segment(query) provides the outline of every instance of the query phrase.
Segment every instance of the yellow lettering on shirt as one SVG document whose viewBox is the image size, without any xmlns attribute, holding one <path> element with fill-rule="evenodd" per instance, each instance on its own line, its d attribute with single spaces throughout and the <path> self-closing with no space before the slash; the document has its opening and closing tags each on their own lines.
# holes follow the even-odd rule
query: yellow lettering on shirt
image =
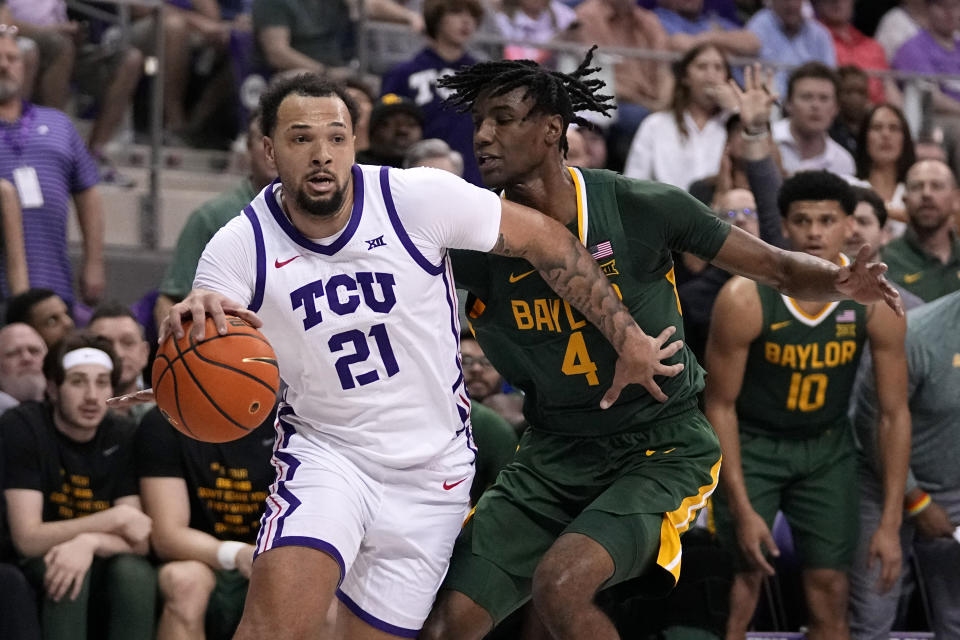
<svg viewBox="0 0 960 640">
<path fill-rule="evenodd" d="M 533 318 L 531 314 L 529 305 L 524 300 L 511 300 L 511 304 L 514 316 L 517 324 L 517 328 L 521 330 L 525 330 L 533 328 L 534 324 Z"/>
<path fill-rule="evenodd" d="M 539 331 L 545 329 L 549 331 L 555 331 L 555 326 L 552 321 L 552 319 L 548 305 L 548 301 L 545 299 L 536 299 L 534 302 L 534 312 L 536 323 L 536 329 Z"/>
<path fill-rule="evenodd" d="M 853 340 L 829 341 L 823 345 L 817 343 L 781 345 L 777 343 L 769 342 L 764 343 L 764 359 L 771 364 L 799 371 L 813 369 L 834 368 L 845 365 L 853 360 L 857 351 L 857 343 L 854 339 Z"/>
</svg>

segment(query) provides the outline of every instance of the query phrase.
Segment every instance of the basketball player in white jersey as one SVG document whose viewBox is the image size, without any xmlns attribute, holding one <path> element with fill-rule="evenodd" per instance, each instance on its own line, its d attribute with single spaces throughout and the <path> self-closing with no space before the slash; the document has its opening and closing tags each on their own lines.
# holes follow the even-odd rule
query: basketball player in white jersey
<svg viewBox="0 0 960 640">
<path fill-rule="evenodd" d="M 432 169 L 400 170 L 354 164 L 353 123 L 357 111 L 344 89 L 308 74 L 280 82 L 265 93 L 261 102 L 265 148 L 280 177 L 210 241 L 198 266 L 193 293 L 172 308 L 160 334 L 182 336 L 181 317 L 193 317 L 195 338 L 202 338 L 204 314 L 212 316 L 221 334 L 225 332 L 225 311 L 261 327 L 277 353 L 282 379 L 289 385 L 279 407 L 274 462 L 277 474 L 262 522 L 245 611 L 236 638 L 336 638 L 365 639 L 417 636 L 447 569 L 453 543 L 467 512 L 475 452 L 470 434 L 469 407 L 458 350 L 458 313 L 446 248 L 491 251 L 528 260 L 559 293 L 601 329 L 620 354 L 616 377 L 602 404 L 612 404 L 625 384 L 638 383 L 660 397 L 653 375 L 676 375 L 680 368 L 660 363 L 679 349 L 679 341 L 663 347 L 673 328 L 654 338 L 642 333 L 577 238 L 551 219 L 471 185 L 446 172 Z M 324 635 L 324 618 L 334 598 L 338 598 L 335 633 Z"/>
</svg>

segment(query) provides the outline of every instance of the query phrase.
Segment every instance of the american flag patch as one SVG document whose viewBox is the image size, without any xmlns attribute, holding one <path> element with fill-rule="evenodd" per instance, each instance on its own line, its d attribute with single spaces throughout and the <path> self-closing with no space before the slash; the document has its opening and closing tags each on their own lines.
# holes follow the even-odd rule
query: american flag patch
<svg viewBox="0 0 960 640">
<path fill-rule="evenodd" d="M 855 311 L 851 309 L 848 309 L 840 313 L 835 316 L 835 321 L 838 323 L 852 323 L 856 321 Z"/>
<path fill-rule="evenodd" d="M 610 241 L 604 241 L 588 249 L 592 257 L 596 260 L 604 259 L 613 255 L 612 246 Z"/>
</svg>

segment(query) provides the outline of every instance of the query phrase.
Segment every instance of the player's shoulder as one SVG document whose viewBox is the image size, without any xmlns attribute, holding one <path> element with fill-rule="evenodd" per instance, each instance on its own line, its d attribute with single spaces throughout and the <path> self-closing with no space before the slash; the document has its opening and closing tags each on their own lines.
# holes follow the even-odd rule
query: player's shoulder
<svg viewBox="0 0 960 640">
<path fill-rule="evenodd" d="M 761 301 L 758 283 L 750 279 L 735 274 L 723 285 L 715 302 L 732 311 L 745 312 L 760 309 Z"/>
</svg>

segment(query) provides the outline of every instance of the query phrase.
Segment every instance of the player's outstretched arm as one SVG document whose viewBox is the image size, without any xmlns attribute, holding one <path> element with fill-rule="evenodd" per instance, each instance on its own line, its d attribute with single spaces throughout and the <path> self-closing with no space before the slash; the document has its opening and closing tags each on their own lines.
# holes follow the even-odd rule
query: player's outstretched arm
<svg viewBox="0 0 960 640">
<path fill-rule="evenodd" d="M 842 267 L 817 257 L 802 252 L 788 251 L 776 248 L 734 226 L 712 262 L 720 268 L 770 286 L 796 299 L 825 301 L 851 299 L 862 304 L 884 302 L 900 316 L 904 313 L 899 293 L 884 277 L 887 267 L 884 263 L 867 263 L 872 250 L 865 244 L 850 265 Z"/>
<path fill-rule="evenodd" d="M 768 526 L 752 507 L 746 488 L 742 467 L 736 401 L 740 393 L 750 345 L 760 335 L 762 328 L 762 310 L 755 284 L 742 278 L 733 278 L 724 285 L 715 302 L 705 356 L 705 366 L 712 374 L 708 376 L 705 392 L 705 414 L 718 435 L 723 455 L 722 480 L 732 514 L 736 523 L 738 541 L 744 559 L 771 576 L 775 570 L 764 557 L 763 545 L 775 556 L 779 553 Z"/>
<path fill-rule="evenodd" d="M 655 375 L 674 376 L 683 370 L 683 364 L 666 365 L 661 362 L 683 348 L 680 340 L 665 344 L 676 329 L 671 326 L 655 338 L 644 333 L 623 304 L 595 261 L 575 236 L 555 220 L 518 204 L 503 200 L 498 240 L 491 251 L 501 255 L 524 258 L 539 271 L 544 280 L 564 299 L 574 306 L 599 329 L 620 355 L 612 385 L 601 401 L 601 408 L 607 408 L 615 402 L 621 391 L 628 384 L 642 384 L 656 400 L 663 402 L 668 398 L 653 379 Z"/>
<path fill-rule="evenodd" d="M 880 524 L 872 536 L 868 551 L 868 567 L 880 560 L 881 570 L 878 586 L 884 592 L 892 587 L 901 570 L 902 555 L 899 531 L 902 521 L 904 490 L 906 484 L 910 453 L 911 421 L 907 397 L 907 369 L 905 347 L 906 321 L 882 305 L 875 305 L 867 323 L 867 331 L 873 359 L 873 368 L 879 408 L 879 419 L 877 425 L 878 452 L 883 474 L 884 498 Z"/>
</svg>

